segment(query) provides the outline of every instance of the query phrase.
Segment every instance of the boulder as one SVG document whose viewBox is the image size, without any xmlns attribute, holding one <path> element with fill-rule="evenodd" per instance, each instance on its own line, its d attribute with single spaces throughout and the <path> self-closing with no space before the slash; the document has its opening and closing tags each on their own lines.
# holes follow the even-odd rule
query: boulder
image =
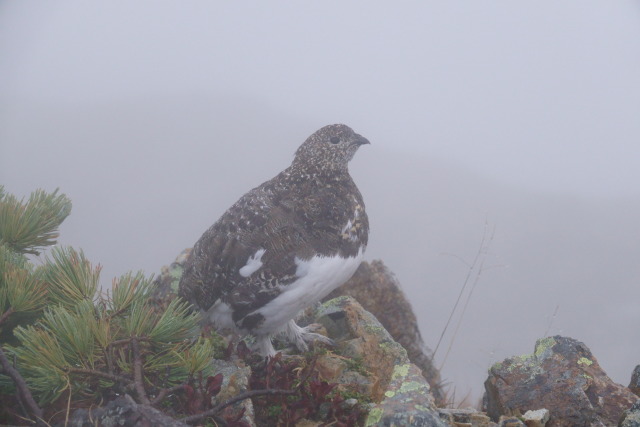
<svg viewBox="0 0 640 427">
<path fill-rule="evenodd" d="M 457 427 L 486 427 L 495 426 L 495 423 L 492 423 L 489 417 L 484 413 L 472 408 L 439 408 L 438 411 L 441 418 L 446 421 L 449 425 Z"/>
<path fill-rule="evenodd" d="M 640 399 L 633 404 L 631 408 L 625 411 L 624 412 L 619 424 L 620 427 L 640 427 Z"/>
<path fill-rule="evenodd" d="M 533 354 L 509 358 L 491 367 L 485 384 L 487 413 L 494 420 L 498 420 L 501 415 L 517 415 L 544 407 L 550 411 L 550 419 L 546 426 L 609 426 L 617 424 L 623 412 L 638 399 L 629 389 L 612 381 L 602 369 L 586 345 L 574 339 L 560 336 L 556 336 L 537 340 Z"/>
<path fill-rule="evenodd" d="M 640 397 L 640 365 L 637 365 L 634 370 L 632 374 L 631 380 L 629 385 L 629 389 L 635 394 Z"/>
<path fill-rule="evenodd" d="M 399 282 L 393 273 L 379 259 L 369 263 L 364 261 L 350 280 L 330 294 L 324 301 L 340 296 L 350 296 L 356 299 L 368 312 L 372 313 L 397 342 L 405 348 L 411 362 L 419 367 L 430 385 L 432 394 L 438 404 L 444 404 L 445 397 L 441 385 L 440 371 L 432 364 L 432 352 L 425 345 L 421 336 L 416 317 L 412 308 L 403 291 Z"/>
<path fill-rule="evenodd" d="M 409 360 L 406 350 L 396 342 L 376 318 L 351 297 L 343 296 L 326 302 L 317 309 L 313 320 L 325 327 L 330 338 L 334 339 L 338 356 L 352 361 L 357 360 L 366 374 L 357 376 L 361 381 L 356 386 L 370 387 L 370 396 L 373 402 L 370 408 L 366 426 L 417 425 L 426 427 L 446 425 L 440 418 L 436 408 L 429 384 L 423 376 L 421 370 Z M 354 378 L 342 370 L 338 378 Z"/>
<path fill-rule="evenodd" d="M 152 300 L 157 304 L 166 300 L 167 299 L 171 299 L 177 294 L 180 280 L 183 273 L 183 266 L 191 251 L 191 247 L 187 249 L 183 250 L 169 266 L 163 266 L 159 275 L 156 276 L 154 280 L 154 285 L 151 294 Z"/>
<path fill-rule="evenodd" d="M 103 407 L 87 409 L 79 409 L 75 411 L 69 421 L 69 425 L 73 427 L 91 427 L 96 425 L 105 426 L 144 427 L 160 426 L 175 427 L 186 427 L 187 425 L 168 416 L 153 407 L 146 405 L 138 404 L 128 395 L 124 395 L 110 402 Z"/>
</svg>

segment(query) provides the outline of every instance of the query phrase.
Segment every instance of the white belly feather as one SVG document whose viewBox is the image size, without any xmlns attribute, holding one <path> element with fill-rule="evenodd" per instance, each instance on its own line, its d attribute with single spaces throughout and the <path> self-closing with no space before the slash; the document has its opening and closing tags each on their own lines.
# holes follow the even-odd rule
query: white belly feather
<svg viewBox="0 0 640 427">
<path fill-rule="evenodd" d="M 290 284 L 281 287 L 282 293 L 262 307 L 251 313 L 261 313 L 266 320 L 258 328 L 252 331 L 255 335 L 271 335 L 282 331 L 290 320 L 294 318 L 300 311 L 323 298 L 336 288 L 344 283 L 353 275 L 363 259 L 365 247 L 361 246 L 356 256 L 346 258 L 338 256 L 329 257 L 321 256 L 315 256 L 308 260 L 295 259 L 297 267 L 296 273 L 297 279 Z M 232 319 L 232 309 L 225 303 L 219 300 L 208 310 L 207 314 L 213 323 L 220 327 L 237 328 Z M 252 274 L 263 265 L 260 259 L 264 253 L 264 249 L 260 249 L 249 261 L 247 265 L 240 271 L 241 275 L 246 276 L 250 269 Z"/>
<path fill-rule="evenodd" d="M 315 256 L 308 260 L 296 259 L 297 268 L 296 273 L 297 279 L 292 283 L 283 287 L 280 295 L 256 311 L 265 317 L 265 321 L 256 332 L 260 334 L 271 334 L 279 332 L 289 320 L 293 319 L 301 310 L 318 301 L 327 295 L 333 290 L 348 280 L 355 272 L 362 261 L 365 247 L 361 246 L 356 256 L 346 258 L 338 256 L 331 257 Z"/>
</svg>

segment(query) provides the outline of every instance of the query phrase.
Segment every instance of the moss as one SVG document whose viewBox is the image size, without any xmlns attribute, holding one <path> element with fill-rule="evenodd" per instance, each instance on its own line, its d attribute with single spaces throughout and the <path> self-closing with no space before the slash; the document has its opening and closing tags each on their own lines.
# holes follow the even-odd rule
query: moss
<svg viewBox="0 0 640 427">
<path fill-rule="evenodd" d="M 383 409 L 377 407 L 372 409 L 371 410 L 368 415 L 365 424 L 367 426 L 372 426 L 378 423 L 382 418 L 384 412 Z"/>
<path fill-rule="evenodd" d="M 282 406 L 280 405 L 272 405 L 267 408 L 267 413 L 269 417 L 276 417 L 280 415 L 282 411 Z"/>
<path fill-rule="evenodd" d="M 356 356 L 358 357 L 349 358 L 345 360 L 346 365 L 348 370 L 356 372 L 366 377 L 370 376 L 370 372 L 366 368 L 364 364 L 364 359 L 360 356 Z"/>
</svg>

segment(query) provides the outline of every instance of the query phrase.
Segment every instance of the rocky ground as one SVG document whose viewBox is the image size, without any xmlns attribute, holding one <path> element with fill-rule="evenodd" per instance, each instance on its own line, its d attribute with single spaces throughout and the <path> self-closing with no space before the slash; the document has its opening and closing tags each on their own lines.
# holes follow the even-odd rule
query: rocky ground
<svg viewBox="0 0 640 427">
<path fill-rule="evenodd" d="M 243 399 L 227 409 L 237 415 L 229 425 L 256 426 L 277 424 L 304 427 L 329 425 L 406 426 L 609 426 L 640 427 L 640 364 L 634 371 L 628 387 L 614 383 L 600 367 L 597 360 L 584 343 L 568 337 L 557 336 L 538 339 L 532 354 L 508 358 L 489 369 L 482 408 L 448 409 L 445 391 L 441 388 L 439 372 L 431 363 L 431 354 L 422 341 L 415 316 L 396 279 L 380 260 L 363 264 L 351 280 L 321 304 L 306 311 L 300 320 L 302 324 L 316 323 L 318 330 L 336 341 L 336 348 L 316 350 L 312 355 L 290 356 L 264 368 L 247 358 L 239 357 L 212 361 L 224 379 L 214 399 L 214 406 L 252 389 L 264 387 L 264 375 L 271 375 L 271 382 L 279 381 L 274 375 L 291 376 L 294 371 L 305 377 L 311 387 L 303 393 L 307 398 L 297 400 L 283 397 Z M 103 425 L 185 425 L 152 408 L 137 404 L 126 396 L 93 411 L 77 411 L 69 424 L 76 426 Z M 158 277 L 158 298 L 163 298 L 175 291 L 181 272 L 183 254 Z"/>
</svg>

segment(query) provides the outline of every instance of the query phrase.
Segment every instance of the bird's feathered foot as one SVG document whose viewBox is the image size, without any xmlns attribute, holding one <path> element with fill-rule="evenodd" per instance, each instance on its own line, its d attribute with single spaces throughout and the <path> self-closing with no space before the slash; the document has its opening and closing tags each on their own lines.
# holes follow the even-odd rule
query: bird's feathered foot
<svg viewBox="0 0 640 427">
<path fill-rule="evenodd" d="M 294 320 L 290 320 L 287 324 L 286 328 L 284 332 L 288 340 L 295 345 L 300 352 L 304 352 L 308 351 L 308 343 L 318 341 L 330 346 L 334 346 L 335 342 L 331 339 L 318 333 L 312 332 L 318 329 L 318 325 L 314 324 L 309 325 L 303 328 L 297 325 Z"/>
</svg>

